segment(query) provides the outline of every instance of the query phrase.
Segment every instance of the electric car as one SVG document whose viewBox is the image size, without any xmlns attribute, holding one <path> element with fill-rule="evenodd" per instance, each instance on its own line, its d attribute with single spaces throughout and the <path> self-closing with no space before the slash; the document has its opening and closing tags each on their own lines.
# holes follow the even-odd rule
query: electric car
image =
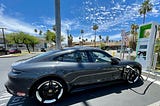
<svg viewBox="0 0 160 106">
<path fill-rule="evenodd" d="M 57 101 L 63 97 L 67 92 L 71 92 L 74 90 L 83 86 L 88 87 L 94 85 L 94 86 L 98 85 L 102 83 L 107 83 L 112 81 L 123 80 L 123 81 L 131 84 L 137 82 L 140 77 L 142 68 L 140 64 L 134 61 L 127 61 L 121 60 L 112 56 L 106 52 L 98 48 L 88 47 L 71 47 L 66 49 L 48 51 L 48 52 L 41 54 L 31 58 L 15 62 L 12 66 L 11 70 L 8 75 L 9 79 L 5 85 L 8 92 L 14 95 L 35 97 L 39 102 L 47 104 L 49 103 L 53 103 Z"/>
</svg>

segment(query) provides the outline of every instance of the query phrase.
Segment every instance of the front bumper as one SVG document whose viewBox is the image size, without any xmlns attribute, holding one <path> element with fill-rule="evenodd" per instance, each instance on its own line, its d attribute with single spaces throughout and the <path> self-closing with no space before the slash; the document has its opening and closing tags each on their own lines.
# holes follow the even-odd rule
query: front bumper
<svg viewBox="0 0 160 106">
<path fill-rule="evenodd" d="M 36 75 L 32 73 L 28 73 L 24 72 L 18 73 L 18 74 L 11 71 L 8 75 L 8 80 L 5 84 L 5 86 L 8 92 L 12 94 L 13 95 L 17 95 L 20 96 L 20 95 L 18 94 L 22 93 L 21 94 L 23 93 L 23 95 L 21 95 L 22 96 L 29 96 L 29 91 L 34 82 L 36 78 Z"/>
</svg>

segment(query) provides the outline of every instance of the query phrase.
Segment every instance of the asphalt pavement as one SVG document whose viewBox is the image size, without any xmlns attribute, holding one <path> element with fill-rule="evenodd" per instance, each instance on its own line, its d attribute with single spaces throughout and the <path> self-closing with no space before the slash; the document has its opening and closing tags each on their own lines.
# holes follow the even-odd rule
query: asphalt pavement
<svg viewBox="0 0 160 106">
<path fill-rule="evenodd" d="M 56 104 L 46 105 L 49 106 L 149 106 L 160 106 L 160 82 L 156 77 L 156 81 L 154 76 L 149 75 L 149 79 L 145 77 L 149 74 L 145 74 L 147 75 L 144 75 L 142 80 L 141 80 L 137 83 L 132 85 L 128 85 L 123 83 L 114 84 L 114 85 L 97 88 L 92 89 L 75 93 L 69 94 Z M 7 80 L 7 74 L 10 70 L 10 67 L 12 63 L 18 60 L 29 57 L 34 55 L 36 54 L 31 54 L 29 55 L 17 57 L 4 58 L 0 58 L 0 106 L 45 106 L 43 105 L 38 103 L 33 99 L 35 98 L 27 98 L 15 96 L 10 95 L 6 90 L 4 86 L 4 84 Z"/>
</svg>

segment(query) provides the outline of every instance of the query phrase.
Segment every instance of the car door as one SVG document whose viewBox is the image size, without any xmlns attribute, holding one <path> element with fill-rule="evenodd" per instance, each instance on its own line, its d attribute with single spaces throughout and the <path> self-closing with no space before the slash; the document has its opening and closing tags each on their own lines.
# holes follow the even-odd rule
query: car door
<svg viewBox="0 0 160 106">
<path fill-rule="evenodd" d="M 89 55 L 92 61 L 90 62 L 89 67 L 92 67 L 93 72 L 92 73 L 93 76 L 92 77 L 95 83 L 98 82 L 110 81 L 114 80 L 119 79 L 121 78 L 121 74 L 123 70 L 123 68 L 117 64 L 112 65 L 114 64 L 112 64 L 111 56 L 105 52 L 101 51 L 89 51 Z"/>
<path fill-rule="evenodd" d="M 69 53 L 59 56 L 53 60 L 58 61 L 59 61 L 59 63 L 56 67 L 56 70 L 57 68 L 59 74 L 63 75 L 64 79 L 69 83 L 73 85 L 83 85 L 92 83 L 92 71 L 93 71 L 91 66 L 88 64 L 90 64 L 87 52 L 85 51 L 74 51 L 76 52 Z"/>
</svg>

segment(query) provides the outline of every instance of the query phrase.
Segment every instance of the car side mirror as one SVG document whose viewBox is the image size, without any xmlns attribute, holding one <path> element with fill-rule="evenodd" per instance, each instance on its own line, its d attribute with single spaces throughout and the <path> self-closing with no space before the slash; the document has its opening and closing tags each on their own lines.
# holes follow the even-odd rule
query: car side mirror
<svg viewBox="0 0 160 106">
<path fill-rule="evenodd" d="M 112 61 L 111 64 L 115 65 L 119 64 L 120 59 L 118 58 L 112 57 L 111 60 Z"/>
</svg>

